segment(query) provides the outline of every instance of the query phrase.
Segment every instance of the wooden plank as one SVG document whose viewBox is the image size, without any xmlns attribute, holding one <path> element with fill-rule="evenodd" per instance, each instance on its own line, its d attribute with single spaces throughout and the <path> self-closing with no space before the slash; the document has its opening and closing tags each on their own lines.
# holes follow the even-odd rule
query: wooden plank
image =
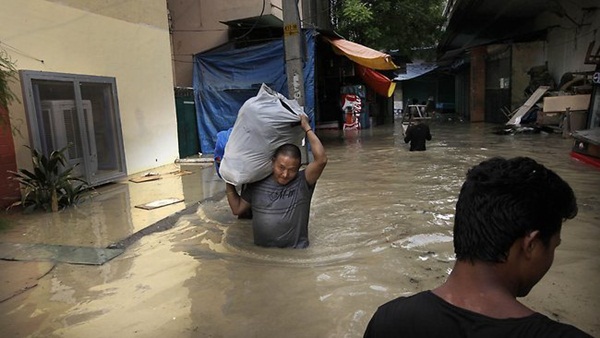
<svg viewBox="0 0 600 338">
<path fill-rule="evenodd" d="M 565 112 L 568 107 L 572 111 L 587 111 L 589 106 L 591 94 L 586 94 L 584 95 L 573 95 L 551 96 L 545 97 L 543 100 L 543 110 L 545 113 L 558 112 Z"/>
<path fill-rule="evenodd" d="M 139 183 L 151 181 L 158 180 L 162 178 L 163 177 L 157 176 L 142 176 L 144 177 L 133 178 L 128 181 L 130 181 L 135 183 Z"/>
<path fill-rule="evenodd" d="M 539 86 L 536 90 L 520 108 L 516 112 L 512 117 L 506 124 L 509 125 L 519 125 L 521 119 L 531 108 L 535 104 L 539 101 L 539 100 L 546 92 L 550 87 L 548 86 Z"/>
<path fill-rule="evenodd" d="M 178 170 L 168 173 L 177 176 L 181 176 L 188 175 L 193 173 L 192 171 L 184 170 Z"/>
<path fill-rule="evenodd" d="M 137 208 L 148 210 L 159 208 L 176 203 L 178 203 L 184 201 L 183 199 L 177 198 L 168 198 L 166 199 L 162 199 L 151 202 L 144 204 L 134 206 Z"/>
</svg>

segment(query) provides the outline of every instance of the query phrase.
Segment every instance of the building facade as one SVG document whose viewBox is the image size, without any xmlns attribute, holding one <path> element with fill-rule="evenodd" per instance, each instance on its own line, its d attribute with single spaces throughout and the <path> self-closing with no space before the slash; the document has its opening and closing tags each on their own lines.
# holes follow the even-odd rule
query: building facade
<svg viewBox="0 0 600 338">
<path fill-rule="evenodd" d="M 174 162 L 177 157 L 177 130 L 173 92 L 173 79 L 167 6 L 164 0 L 105 1 L 85 0 L 0 0 L 0 46 L 14 63 L 20 78 L 10 84 L 18 99 L 8 107 L 13 130 L 17 168 L 31 168 L 31 157 L 27 146 L 47 152 L 71 145 L 67 152 L 69 163 L 78 164 L 79 173 L 94 185 L 109 182 L 133 173 Z"/>
<path fill-rule="evenodd" d="M 474 122 L 489 122 L 498 123 L 507 122 L 502 109 L 511 111 L 520 106 L 540 82 L 534 78 L 540 71 L 546 79 L 545 83 L 552 84 L 557 91 L 566 74 L 585 77 L 594 72 L 595 65 L 584 62 L 591 42 L 597 41 L 600 37 L 600 8 L 595 0 L 555 1 L 550 7 L 545 0 L 533 0 L 525 2 L 481 2 L 466 0 L 448 1 L 446 30 L 438 48 L 440 64 L 455 75 L 456 109 L 460 114 Z"/>
</svg>

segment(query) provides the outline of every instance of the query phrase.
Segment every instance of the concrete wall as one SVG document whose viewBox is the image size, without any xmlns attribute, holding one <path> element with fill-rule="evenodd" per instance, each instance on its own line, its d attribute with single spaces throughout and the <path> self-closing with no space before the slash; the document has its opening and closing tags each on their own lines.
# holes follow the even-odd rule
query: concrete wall
<svg viewBox="0 0 600 338">
<path fill-rule="evenodd" d="M 511 91 L 511 109 L 515 109 L 519 107 L 525 102 L 526 98 L 523 91 L 528 87 L 530 81 L 530 77 L 527 73 L 532 67 L 544 65 L 547 61 L 546 54 L 546 43 L 542 41 L 535 41 L 537 42 L 525 43 L 517 43 L 512 45 L 512 56 Z"/>
<path fill-rule="evenodd" d="M 165 0 L 100 0 L 0 0 L 1 48 L 5 49 L 16 64 L 17 69 L 116 77 L 127 170 L 131 174 L 173 162 L 178 156 L 177 131 L 167 10 Z M 22 136 L 15 137 L 18 167 L 30 167 L 29 152 L 22 146 L 29 144 L 29 133 L 27 129 L 24 105 L 15 102 L 9 109 L 13 126 L 21 130 Z M 14 92 L 21 94 L 20 84 L 14 84 Z"/>
<path fill-rule="evenodd" d="M 329 2 L 321 0 L 303 0 L 301 8 L 303 21 L 302 22 L 303 27 L 318 28 L 329 30 L 333 29 L 332 28 L 329 15 L 330 14 L 329 7 Z"/>
<path fill-rule="evenodd" d="M 576 7 L 572 2 L 559 1 L 566 14 L 578 24 L 568 19 L 566 15 L 562 17 L 551 13 L 544 13 L 537 20 L 535 24 L 541 28 L 551 27 L 546 40 L 526 43 L 516 43 L 512 45 L 511 101 L 511 109 L 516 109 L 525 101 L 524 90 L 529 84 L 530 76 L 526 73 L 533 67 L 548 64 L 548 68 L 557 86 L 563 74 L 567 72 L 578 72 L 591 71 L 595 70 L 595 65 L 585 65 L 584 60 L 590 41 L 597 41 L 594 51 L 598 48 L 600 41 L 600 10 L 585 11 L 581 8 L 590 7 L 583 3 L 578 3 Z"/>
<path fill-rule="evenodd" d="M 120 20 L 136 24 L 147 25 L 162 29 L 166 29 L 167 19 L 165 16 L 165 1 L 161 1 L 151 0 L 147 1 L 143 0 L 128 0 L 130 1 L 118 0 L 46 0 L 59 5 L 63 5 L 81 10 L 87 12 Z"/>
<path fill-rule="evenodd" d="M 166 0 L 171 19 L 174 79 L 176 86 L 187 87 L 192 87 L 193 55 L 216 47 L 228 41 L 228 26 L 220 22 L 256 17 L 260 16 L 263 5 L 263 0 L 230 0 L 226 1 L 204 0 Z M 272 15 L 283 20 L 282 0 L 266 0 L 263 15 Z"/>
<path fill-rule="evenodd" d="M 593 71 L 596 65 L 588 65 L 584 64 L 584 60 L 590 41 L 596 41 L 595 51 L 600 43 L 600 11 L 597 0 L 582 0 L 577 2 L 569 1 L 559 1 L 566 14 L 561 17 L 549 13 L 542 15 L 535 24 L 543 27 L 551 26 L 547 39 L 545 51 L 549 70 L 557 84 L 559 83 L 562 75 L 567 72 L 572 72 Z M 585 10 L 583 8 L 593 8 L 597 9 Z"/>
</svg>

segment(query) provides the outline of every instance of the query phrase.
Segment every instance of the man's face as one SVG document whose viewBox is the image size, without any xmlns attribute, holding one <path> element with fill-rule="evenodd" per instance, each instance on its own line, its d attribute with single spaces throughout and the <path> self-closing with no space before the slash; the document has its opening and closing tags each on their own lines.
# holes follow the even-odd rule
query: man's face
<svg viewBox="0 0 600 338">
<path fill-rule="evenodd" d="M 273 167 L 273 176 L 277 183 L 281 185 L 286 185 L 293 180 L 296 176 L 299 170 L 300 166 L 300 160 L 289 156 L 283 155 L 279 155 L 274 159 L 272 163 Z"/>
<path fill-rule="evenodd" d="M 560 245 L 561 242 L 560 231 L 551 237 L 548 245 L 546 246 L 541 243 L 541 240 L 535 248 L 532 255 L 531 268 L 527 277 L 527 281 L 524 286 L 524 289 L 520 293 L 519 297 L 523 297 L 529 293 L 533 286 L 537 284 L 548 271 L 553 263 L 556 248 Z"/>
</svg>

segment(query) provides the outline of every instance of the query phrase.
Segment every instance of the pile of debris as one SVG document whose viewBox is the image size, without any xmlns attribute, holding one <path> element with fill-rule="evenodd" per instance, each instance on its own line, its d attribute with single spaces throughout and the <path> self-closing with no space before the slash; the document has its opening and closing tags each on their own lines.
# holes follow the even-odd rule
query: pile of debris
<svg viewBox="0 0 600 338">
<path fill-rule="evenodd" d="M 558 90 L 553 90 L 551 85 L 539 85 L 522 106 L 512 112 L 504 111 L 509 120 L 501 131 L 502 134 L 529 132 L 538 132 L 543 131 L 551 133 L 562 133 L 564 137 L 569 137 L 574 131 L 586 128 L 587 114 L 591 96 L 591 77 L 594 72 L 584 72 L 580 73 L 566 73 L 561 79 Z"/>
</svg>

